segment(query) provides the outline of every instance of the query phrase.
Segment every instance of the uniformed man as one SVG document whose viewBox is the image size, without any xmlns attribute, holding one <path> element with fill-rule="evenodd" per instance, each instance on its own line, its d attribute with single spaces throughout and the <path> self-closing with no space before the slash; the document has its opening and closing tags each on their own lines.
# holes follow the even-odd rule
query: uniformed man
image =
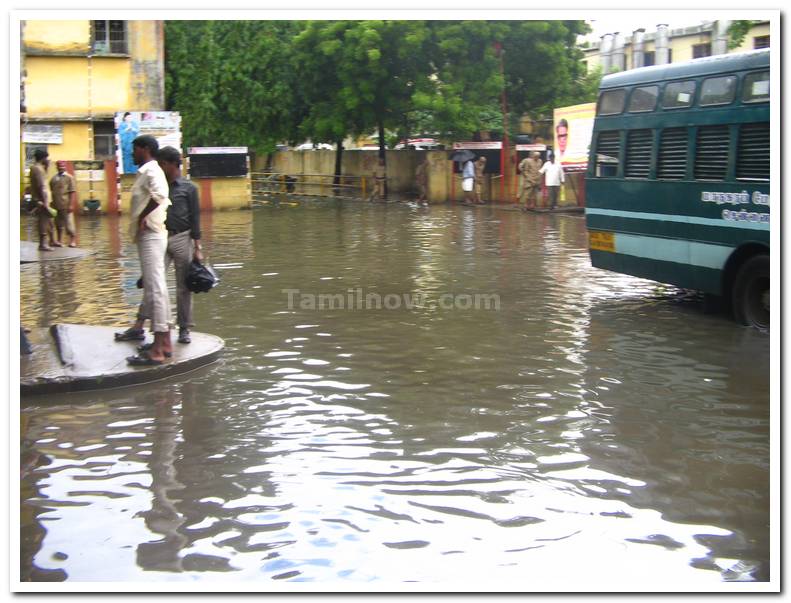
<svg viewBox="0 0 791 603">
<path fill-rule="evenodd" d="M 47 180 L 47 172 L 49 165 L 49 155 L 47 151 L 37 148 L 34 153 L 34 163 L 29 170 L 29 188 L 35 207 L 32 213 L 36 215 L 40 243 L 38 249 L 42 251 L 52 251 L 51 246 L 62 247 L 60 243 L 53 239 L 53 227 L 51 214 L 50 198 Z M 50 245 L 45 241 L 49 238 Z"/>
<path fill-rule="evenodd" d="M 61 160 L 56 162 L 57 172 L 50 181 L 50 185 L 52 204 L 58 213 L 55 217 L 55 226 L 58 240 L 62 245 L 64 229 L 70 238 L 69 247 L 76 247 L 76 232 L 73 212 L 73 208 L 76 204 L 76 183 L 74 177 L 66 172 L 66 162 Z"/>
<path fill-rule="evenodd" d="M 486 204 L 482 199 L 482 190 L 486 161 L 486 157 L 482 156 L 475 161 L 475 202 L 478 204 Z"/>
<path fill-rule="evenodd" d="M 519 201 L 523 210 L 536 207 L 537 200 L 541 184 L 541 175 L 540 171 L 541 167 L 540 154 L 534 150 L 529 156 L 521 161 L 518 168 L 522 178 L 520 190 Z"/>
<path fill-rule="evenodd" d="M 415 173 L 415 178 L 418 191 L 418 198 L 417 200 L 419 204 L 423 205 L 427 203 L 427 195 L 428 173 L 429 164 L 427 156 L 418 164 Z"/>
<path fill-rule="evenodd" d="M 374 170 L 374 185 L 369 199 L 372 203 L 375 199 L 384 200 L 386 197 L 386 174 L 385 161 L 383 158 L 379 158 L 376 166 Z"/>
</svg>

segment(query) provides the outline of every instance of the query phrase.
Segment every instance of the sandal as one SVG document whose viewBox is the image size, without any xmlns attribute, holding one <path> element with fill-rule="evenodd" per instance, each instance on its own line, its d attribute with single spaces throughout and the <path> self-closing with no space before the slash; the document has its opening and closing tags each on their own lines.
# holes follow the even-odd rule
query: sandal
<svg viewBox="0 0 791 603">
<path fill-rule="evenodd" d="M 145 334 L 143 329 L 135 329 L 130 327 L 126 331 L 119 333 L 114 333 L 115 341 L 141 341 L 145 339 Z"/>
<path fill-rule="evenodd" d="M 137 347 L 138 352 L 146 352 L 150 350 L 153 346 L 153 342 L 149 342 L 149 343 L 144 344 Z M 172 357 L 172 352 L 170 352 L 164 351 L 163 353 L 165 357 L 169 358 Z"/>
<path fill-rule="evenodd" d="M 136 355 L 128 357 L 126 359 L 128 363 L 133 366 L 155 366 L 162 365 L 163 361 L 154 359 L 149 356 L 145 351 Z"/>
</svg>

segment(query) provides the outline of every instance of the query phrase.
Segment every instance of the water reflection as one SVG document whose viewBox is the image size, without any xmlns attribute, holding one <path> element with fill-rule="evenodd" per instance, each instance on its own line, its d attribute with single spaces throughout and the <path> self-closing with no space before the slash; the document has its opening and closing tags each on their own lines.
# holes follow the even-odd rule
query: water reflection
<svg viewBox="0 0 791 603">
<path fill-rule="evenodd" d="M 534 215 L 485 209 L 345 205 L 326 203 L 214 215 L 204 223 L 209 258 L 221 269 L 222 286 L 195 301 L 197 329 L 222 335 L 227 344 L 222 363 L 181 382 L 23 402 L 23 445 L 31 461 L 23 476 L 23 580 L 252 580 L 494 584 L 529 591 L 541 582 L 562 588 L 593 581 L 641 588 L 669 578 L 683 586 L 768 578 L 768 337 L 736 327 L 722 317 L 703 315 L 695 300 L 669 287 L 591 269 L 587 260 L 584 221 L 578 217 Z M 137 267 L 133 248 L 110 232 L 121 223 L 81 223 L 81 235 L 97 245 L 96 261 L 75 263 L 67 273 L 22 269 L 23 319 L 32 324 L 128 319 L 133 311 Z M 498 292 L 501 311 L 441 310 L 430 306 L 393 310 L 310 310 L 288 306 L 283 289 L 335 294 L 357 288 L 382 293 Z M 75 295 L 41 294 L 72 283 Z"/>
</svg>

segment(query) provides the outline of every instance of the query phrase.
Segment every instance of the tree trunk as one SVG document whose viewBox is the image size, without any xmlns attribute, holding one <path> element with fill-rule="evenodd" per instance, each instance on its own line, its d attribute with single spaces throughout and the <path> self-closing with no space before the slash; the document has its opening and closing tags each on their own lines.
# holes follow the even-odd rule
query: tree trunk
<svg viewBox="0 0 791 603">
<path fill-rule="evenodd" d="M 342 156 L 344 148 L 342 143 L 342 139 L 336 140 L 336 148 L 335 169 L 333 183 L 333 191 L 336 196 L 341 196 L 341 191 L 340 187 L 342 172 Z"/>
</svg>

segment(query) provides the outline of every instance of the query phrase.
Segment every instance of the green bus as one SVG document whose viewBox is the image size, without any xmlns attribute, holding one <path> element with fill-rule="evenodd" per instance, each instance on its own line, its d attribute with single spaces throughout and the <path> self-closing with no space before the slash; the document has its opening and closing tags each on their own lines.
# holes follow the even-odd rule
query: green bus
<svg viewBox="0 0 791 603">
<path fill-rule="evenodd" d="M 737 54 L 714 56 L 682 63 L 641 68 L 605 76 L 600 86 L 586 178 L 586 215 L 591 263 L 596 267 L 696 290 L 723 298 L 738 322 L 760 328 L 769 327 L 770 231 L 769 193 L 770 177 L 770 57 L 768 49 Z"/>
</svg>

